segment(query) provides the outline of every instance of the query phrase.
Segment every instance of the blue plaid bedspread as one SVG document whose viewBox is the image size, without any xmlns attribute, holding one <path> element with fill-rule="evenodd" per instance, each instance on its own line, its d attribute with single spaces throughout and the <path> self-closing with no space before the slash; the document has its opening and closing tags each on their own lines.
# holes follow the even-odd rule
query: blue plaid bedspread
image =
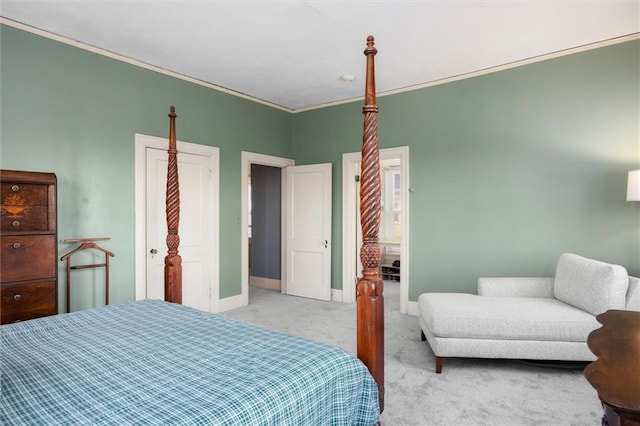
<svg viewBox="0 0 640 426">
<path fill-rule="evenodd" d="M 199 424 L 216 425 L 372 425 L 378 421 L 378 396 L 375 382 L 364 365 L 356 358 L 339 348 L 270 330 L 228 318 L 161 301 L 143 300 L 0 326 L 0 424 L 5 425 Z"/>
</svg>

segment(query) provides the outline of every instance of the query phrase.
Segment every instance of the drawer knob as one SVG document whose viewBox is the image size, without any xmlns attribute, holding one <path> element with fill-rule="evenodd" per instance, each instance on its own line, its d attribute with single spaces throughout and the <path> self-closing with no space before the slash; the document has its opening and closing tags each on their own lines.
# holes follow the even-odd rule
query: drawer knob
<svg viewBox="0 0 640 426">
<path fill-rule="evenodd" d="M 11 186 L 11 190 L 14 192 L 18 192 L 20 189 L 19 185 L 15 185 L 15 184 Z"/>
<path fill-rule="evenodd" d="M 20 294 L 16 294 L 13 296 L 13 300 L 15 301 L 19 301 L 22 300 L 22 295 Z"/>
<path fill-rule="evenodd" d="M 21 222 L 16 220 L 11 223 L 12 227 L 17 228 L 21 226 Z"/>
<path fill-rule="evenodd" d="M 15 243 L 13 243 L 12 247 L 15 249 L 20 249 L 22 247 L 21 243 L 17 242 Z"/>
</svg>

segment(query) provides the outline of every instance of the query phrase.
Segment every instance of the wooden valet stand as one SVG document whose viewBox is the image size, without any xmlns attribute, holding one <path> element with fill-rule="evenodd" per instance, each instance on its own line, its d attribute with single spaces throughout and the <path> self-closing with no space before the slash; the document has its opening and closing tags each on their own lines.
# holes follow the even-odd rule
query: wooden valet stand
<svg viewBox="0 0 640 426">
<path fill-rule="evenodd" d="M 105 304 L 109 305 L 109 257 L 114 257 L 115 254 L 99 246 L 95 241 L 99 241 L 110 240 L 110 237 L 102 237 L 100 238 L 91 238 L 67 239 L 63 242 L 72 243 L 81 243 L 81 245 L 60 258 L 61 261 L 66 260 L 66 312 L 70 313 L 70 299 L 71 277 L 71 270 L 88 269 L 103 267 L 105 268 Z M 71 258 L 74 254 L 87 249 L 95 249 L 105 253 L 105 259 L 104 263 L 100 263 L 71 266 Z"/>
</svg>

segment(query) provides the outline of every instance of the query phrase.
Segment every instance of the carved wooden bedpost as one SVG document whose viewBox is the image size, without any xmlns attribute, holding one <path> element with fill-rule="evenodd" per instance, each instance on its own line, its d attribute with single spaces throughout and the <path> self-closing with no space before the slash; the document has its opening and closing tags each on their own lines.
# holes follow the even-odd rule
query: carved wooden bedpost
<svg viewBox="0 0 640 426">
<path fill-rule="evenodd" d="M 169 115 L 170 121 L 168 159 L 166 197 L 166 216 L 168 232 L 166 239 L 168 253 L 165 259 L 164 277 L 165 283 L 165 300 L 174 303 L 182 303 L 182 274 L 181 257 L 178 253 L 178 249 L 180 240 L 178 232 L 180 207 L 177 157 L 175 120 L 177 116 L 175 112 L 175 107 L 171 105 Z"/>
<path fill-rule="evenodd" d="M 363 267 L 363 275 L 357 284 L 357 348 L 358 356 L 368 367 L 378 386 L 380 402 L 380 411 L 384 411 L 384 314 L 383 283 L 379 276 L 380 250 L 378 243 L 378 234 L 380 222 L 381 194 L 377 123 L 377 111 L 375 85 L 374 56 L 377 52 L 372 35 L 367 40 L 367 47 L 364 52 L 367 58 L 365 92 L 365 100 L 363 109 L 364 121 L 360 186 L 360 211 L 363 239 L 360 256 Z"/>
</svg>

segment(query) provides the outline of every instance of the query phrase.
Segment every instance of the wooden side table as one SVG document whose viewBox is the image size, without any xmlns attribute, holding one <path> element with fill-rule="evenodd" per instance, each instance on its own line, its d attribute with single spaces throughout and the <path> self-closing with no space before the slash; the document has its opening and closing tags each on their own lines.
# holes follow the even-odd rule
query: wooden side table
<svg viewBox="0 0 640 426">
<path fill-rule="evenodd" d="M 597 391 L 603 406 L 604 412 L 602 425 L 621 426 L 640 425 L 640 312 L 616 310 L 611 310 L 595 317 L 604 326 L 590 333 L 587 342 L 590 349 L 598 358 L 584 369 L 584 375 L 589 382 Z"/>
</svg>

